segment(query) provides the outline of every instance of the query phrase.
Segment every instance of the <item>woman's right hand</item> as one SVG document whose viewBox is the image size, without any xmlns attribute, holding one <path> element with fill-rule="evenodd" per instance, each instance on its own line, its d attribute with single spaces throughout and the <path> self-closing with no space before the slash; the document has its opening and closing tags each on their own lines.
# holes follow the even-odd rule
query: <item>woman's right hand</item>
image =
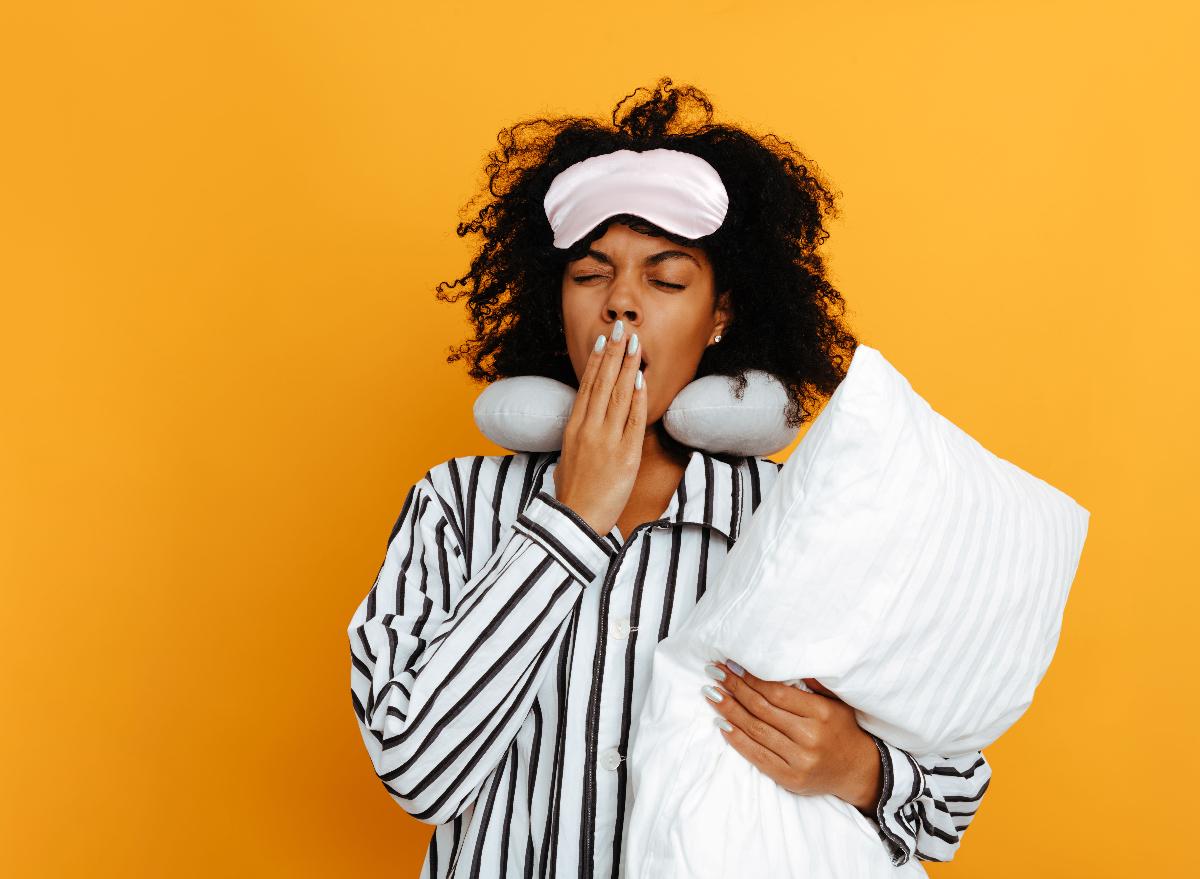
<svg viewBox="0 0 1200 879">
<path fill-rule="evenodd" d="M 587 362 L 564 434 L 562 453 L 554 474 L 556 498 L 572 510 L 600 535 L 605 535 L 614 527 L 629 499 L 639 469 L 646 426 L 646 391 L 641 374 L 636 333 L 626 340 L 623 323 L 617 320 L 610 340 L 600 335 Z"/>
</svg>

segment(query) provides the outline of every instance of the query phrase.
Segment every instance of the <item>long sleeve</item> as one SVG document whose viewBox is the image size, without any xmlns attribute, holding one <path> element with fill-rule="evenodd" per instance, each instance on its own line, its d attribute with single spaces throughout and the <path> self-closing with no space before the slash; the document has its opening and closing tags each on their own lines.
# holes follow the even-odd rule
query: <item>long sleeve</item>
<svg viewBox="0 0 1200 879">
<path fill-rule="evenodd" d="M 352 701 L 375 771 L 391 795 L 415 818 L 435 825 L 450 821 L 474 801 L 482 784 L 502 759 L 529 712 L 539 685 L 567 628 L 564 624 L 588 583 L 604 575 L 612 548 L 571 511 L 544 493 L 536 494 L 488 559 L 468 579 L 463 554 L 469 554 L 475 504 L 462 505 L 457 483 L 439 493 L 433 473 L 411 490 L 392 534 L 385 560 L 371 591 L 356 612 L 349 627 L 352 662 Z"/>
<path fill-rule="evenodd" d="M 919 860 L 950 861 L 959 846 L 962 835 L 970 824 L 990 783 L 991 770 L 981 751 L 950 758 L 927 758 L 921 763 L 906 752 L 872 736 L 881 755 L 883 775 L 883 789 L 876 817 L 882 837 L 897 865 L 905 864 L 914 853 Z"/>
</svg>

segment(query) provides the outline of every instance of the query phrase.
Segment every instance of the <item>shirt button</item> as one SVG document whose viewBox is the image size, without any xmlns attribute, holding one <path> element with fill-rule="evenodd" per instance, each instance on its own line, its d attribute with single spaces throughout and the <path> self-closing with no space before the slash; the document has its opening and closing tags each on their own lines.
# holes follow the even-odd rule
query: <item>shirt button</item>
<svg viewBox="0 0 1200 879">
<path fill-rule="evenodd" d="M 627 639 L 631 631 L 630 622 L 627 617 L 619 617 L 612 620 L 610 627 L 610 633 L 613 638 L 620 640 Z"/>
<path fill-rule="evenodd" d="M 617 747 L 610 747 L 601 752 L 599 756 L 599 761 L 602 768 L 609 771 L 615 771 L 619 766 L 622 761 L 622 758 Z"/>
</svg>

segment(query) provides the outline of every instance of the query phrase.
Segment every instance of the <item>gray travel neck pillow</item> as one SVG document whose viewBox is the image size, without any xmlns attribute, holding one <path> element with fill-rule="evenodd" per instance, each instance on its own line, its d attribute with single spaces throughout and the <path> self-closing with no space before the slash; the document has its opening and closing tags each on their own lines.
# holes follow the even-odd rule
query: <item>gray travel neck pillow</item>
<svg viewBox="0 0 1200 879">
<path fill-rule="evenodd" d="M 796 438 L 799 428 L 787 425 L 788 395 L 778 380 L 765 372 L 751 371 L 746 374 L 747 384 L 739 399 L 734 381 L 724 376 L 706 376 L 690 383 L 676 396 L 663 419 L 665 429 L 675 439 L 689 447 L 713 453 L 741 456 L 766 456 L 786 448 Z M 522 376 L 497 380 L 481 393 L 473 406 L 474 420 L 483 434 L 497 445 L 514 451 L 535 452 L 557 451 L 562 448 L 562 437 L 576 394 L 576 389 L 548 377 Z"/>
</svg>

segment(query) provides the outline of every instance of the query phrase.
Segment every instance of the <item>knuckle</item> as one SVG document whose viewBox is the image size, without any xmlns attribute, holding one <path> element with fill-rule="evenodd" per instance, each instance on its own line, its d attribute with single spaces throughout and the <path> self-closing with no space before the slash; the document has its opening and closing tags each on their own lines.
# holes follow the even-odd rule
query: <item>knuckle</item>
<svg viewBox="0 0 1200 879">
<path fill-rule="evenodd" d="M 761 694 L 753 691 L 747 697 L 748 706 L 756 713 L 761 713 L 767 711 L 771 706 L 770 702 Z"/>
<path fill-rule="evenodd" d="M 780 783 L 787 790 L 794 793 L 804 793 L 806 785 L 806 779 L 798 772 L 793 771 L 787 773 Z"/>
<path fill-rule="evenodd" d="M 775 682 L 770 682 L 764 686 L 762 695 L 773 704 L 780 705 L 787 702 L 788 692 L 789 688 L 782 684 Z"/>
</svg>

